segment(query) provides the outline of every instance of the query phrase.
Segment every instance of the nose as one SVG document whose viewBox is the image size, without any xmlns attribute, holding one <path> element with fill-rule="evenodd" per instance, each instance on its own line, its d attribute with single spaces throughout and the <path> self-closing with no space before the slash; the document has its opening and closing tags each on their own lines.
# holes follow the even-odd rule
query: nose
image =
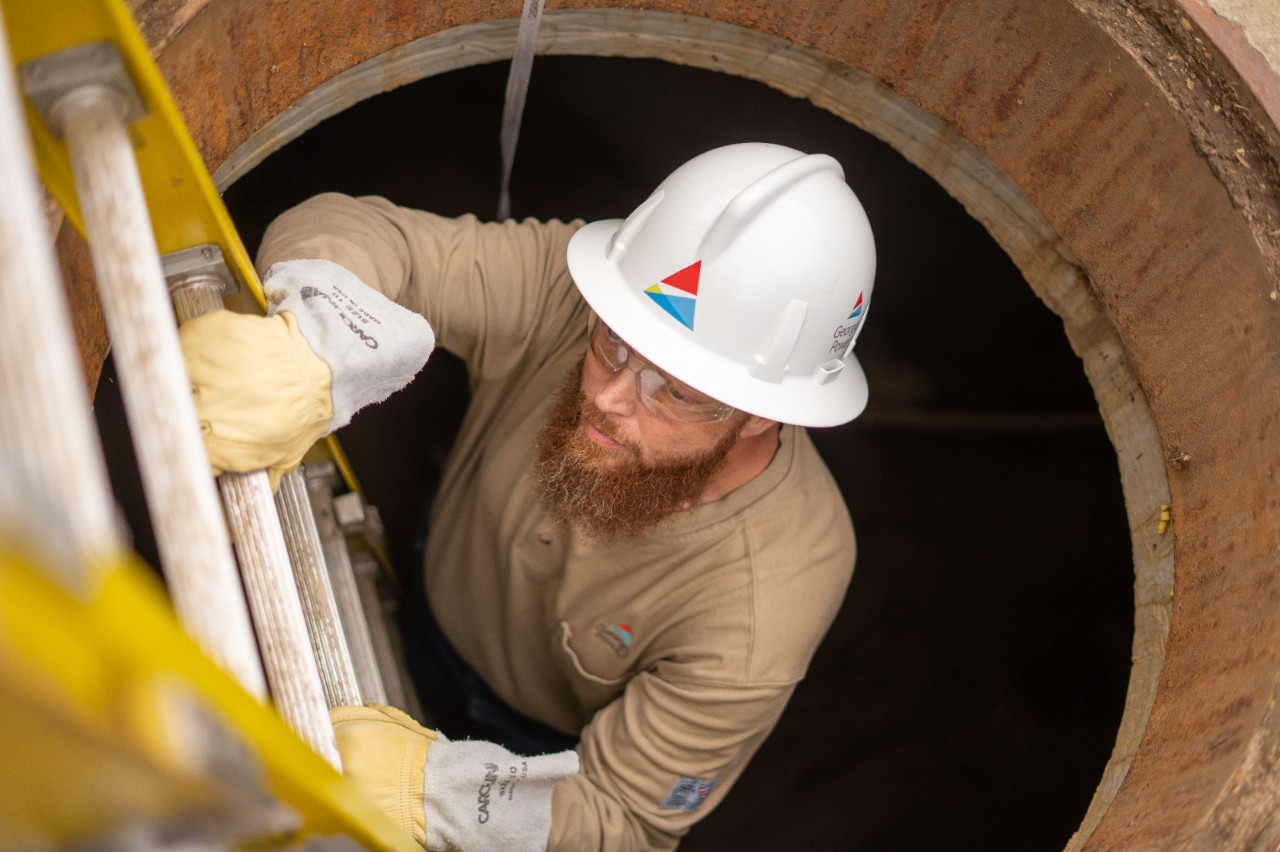
<svg viewBox="0 0 1280 852">
<path fill-rule="evenodd" d="M 601 412 L 628 418 L 634 414 L 638 396 L 638 391 L 635 373 L 632 369 L 625 368 L 613 373 L 603 371 L 602 381 L 591 395 L 592 401 Z"/>
</svg>

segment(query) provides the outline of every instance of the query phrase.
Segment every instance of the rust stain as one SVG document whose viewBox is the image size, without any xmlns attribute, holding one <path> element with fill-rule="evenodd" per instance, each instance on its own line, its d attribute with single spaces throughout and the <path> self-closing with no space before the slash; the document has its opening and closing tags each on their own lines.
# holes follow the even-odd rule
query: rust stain
<svg viewBox="0 0 1280 852">
<path fill-rule="evenodd" d="M 934 40 L 941 21 L 947 12 L 947 4 L 938 0 L 933 1 L 916 3 L 904 21 L 898 13 L 896 37 L 888 44 L 889 52 L 884 71 L 887 83 L 916 76 L 923 58 Z"/>
<path fill-rule="evenodd" d="M 1042 55 L 1038 50 L 1028 61 L 1019 68 L 1008 82 L 1006 91 L 995 99 L 992 109 L 993 114 L 1002 124 L 1008 122 L 1013 115 L 1017 107 L 1022 104 L 1030 81 L 1041 65 Z"/>
</svg>

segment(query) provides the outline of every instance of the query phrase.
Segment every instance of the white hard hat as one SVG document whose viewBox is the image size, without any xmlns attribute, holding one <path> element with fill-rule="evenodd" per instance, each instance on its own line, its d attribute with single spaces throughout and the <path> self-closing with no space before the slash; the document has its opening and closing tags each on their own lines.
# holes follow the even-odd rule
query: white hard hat
<svg viewBox="0 0 1280 852">
<path fill-rule="evenodd" d="M 862 206 L 844 180 L 843 169 L 833 158 L 766 143 L 744 143 L 715 149 L 694 158 L 673 172 L 625 221 L 607 220 L 588 224 L 574 235 L 568 247 L 568 267 L 583 297 L 606 324 L 637 351 L 683 382 L 733 407 L 769 419 L 806 426 L 833 426 L 854 419 L 865 407 L 868 395 L 865 375 L 851 352 L 868 310 L 876 268 L 872 231 Z"/>
</svg>

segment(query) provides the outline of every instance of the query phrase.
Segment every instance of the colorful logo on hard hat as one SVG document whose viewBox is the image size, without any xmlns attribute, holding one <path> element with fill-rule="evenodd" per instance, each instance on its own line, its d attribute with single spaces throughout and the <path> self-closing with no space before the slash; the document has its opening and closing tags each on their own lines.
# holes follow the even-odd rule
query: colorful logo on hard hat
<svg viewBox="0 0 1280 852">
<path fill-rule="evenodd" d="M 701 260 L 699 260 L 647 288 L 643 292 L 665 311 L 688 329 L 693 330 L 697 295 L 699 284 Z"/>
<path fill-rule="evenodd" d="M 845 320 L 832 332 L 832 340 L 828 352 L 832 354 L 847 354 L 850 345 L 854 339 L 865 316 L 866 307 L 863 294 L 859 293 L 854 305 Z"/>
<path fill-rule="evenodd" d="M 847 319 L 861 318 L 864 311 L 864 303 L 863 294 L 859 293 L 856 302 Z"/>
</svg>

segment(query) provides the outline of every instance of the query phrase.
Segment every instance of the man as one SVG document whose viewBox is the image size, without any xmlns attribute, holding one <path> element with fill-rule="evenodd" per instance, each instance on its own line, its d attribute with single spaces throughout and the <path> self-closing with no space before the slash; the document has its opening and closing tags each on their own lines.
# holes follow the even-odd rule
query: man
<svg viewBox="0 0 1280 852">
<path fill-rule="evenodd" d="M 399 208 L 382 199 L 322 195 L 284 214 L 269 228 L 258 259 L 273 307 L 271 319 L 211 315 L 184 326 L 184 341 L 214 467 L 288 469 L 312 439 L 410 380 L 437 339 L 466 362 L 473 395 L 436 498 L 424 567 L 426 600 L 445 668 L 472 686 L 461 704 L 514 750 L 531 741 L 577 748 L 528 760 L 485 741 L 446 740 L 389 708 L 339 708 L 333 712 L 346 770 L 431 849 L 674 849 L 683 833 L 721 801 L 774 725 L 841 604 L 855 562 L 853 530 L 839 492 L 802 427 L 846 423 L 865 407 L 867 383 L 852 353 L 871 296 L 875 255 L 867 219 L 834 159 L 753 142 L 709 151 L 676 170 L 625 222 L 485 224 Z M 251 417 L 216 410 L 217 383 L 232 387 L 268 383 L 270 404 Z M 228 334 L 237 340 L 239 368 L 219 357 Z M 421 684 L 428 706 L 446 679 Z"/>
</svg>

